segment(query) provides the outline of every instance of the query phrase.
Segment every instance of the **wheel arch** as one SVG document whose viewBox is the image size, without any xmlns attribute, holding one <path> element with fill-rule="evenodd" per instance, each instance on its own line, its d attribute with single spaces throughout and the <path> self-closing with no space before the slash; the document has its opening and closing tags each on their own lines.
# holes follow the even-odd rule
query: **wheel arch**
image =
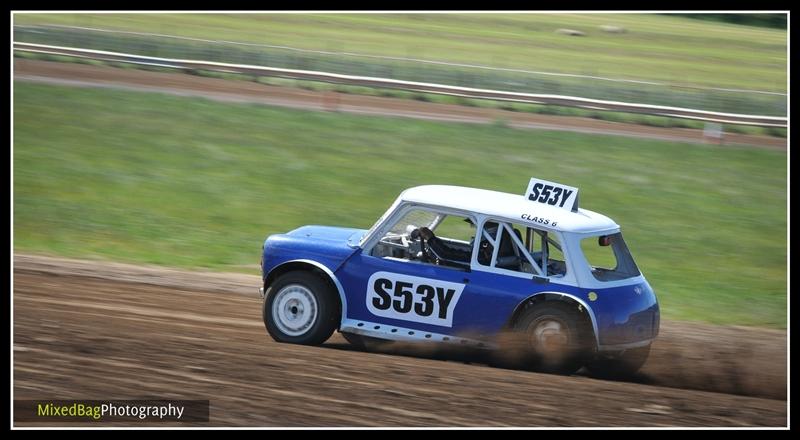
<svg viewBox="0 0 800 440">
<path fill-rule="evenodd" d="M 339 317 L 339 327 L 346 316 L 346 299 L 343 287 L 333 272 L 323 264 L 313 260 L 302 259 L 292 260 L 279 264 L 270 271 L 264 281 L 263 286 L 265 293 L 274 281 L 278 279 L 281 275 L 294 271 L 308 271 L 316 273 L 332 287 L 338 294 L 340 316 Z"/>
<path fill-rule="evenodd" d="M 578 306 L 580 312 L 584 318 L 588 320 L 591 325 L 595 349 L 599 348 L 599 336 L 596 318 L 592 309 L 581 299 L 571 294 L 560 292 L 548 291 L 550 292 L 540 292 L 532 295 L 526 298 L 518 304 L 513 311 L 507 323 L 507 327 L 511 328 L 516 322 L 527 307 L 550 301 L 557 301 Z"/>
</svg>

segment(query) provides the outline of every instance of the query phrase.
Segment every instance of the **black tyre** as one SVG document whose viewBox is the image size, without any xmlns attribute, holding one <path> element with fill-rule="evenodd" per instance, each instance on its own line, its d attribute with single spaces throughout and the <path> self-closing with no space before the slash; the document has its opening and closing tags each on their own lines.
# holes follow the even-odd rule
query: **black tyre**
<svg viewBox="0 0 800 440">
<path fill-rule="evenodd" d="M 568 303 L 553 301 L 529 305 L 522 313 L 514 326 L 516 337 L 516 348 L 521 351 L 520 357 L 523 362 L 541 371 L 563 374 L 573 374 L 583 366 L 591 349 L 592 331 L 577 307 Z"/>
<path fill-rule="evenodd" d="M 648 358 L 650 351 L 650 345 L 642 347 L 627 350 L 620 355 L 608 358 L 604 357 L 598 358 L 593 360 L 586 365 L 587 369 L 592 376 L 601 378 L 616 379 L 630 377 L 642 367 Z"/>
<path fill-rule="evenodd" d="M 339 311 L 338 299 L 329 284 L 318 275 L 310 271 L 293 271 L 280 276 L 268 289 L 262 310 L 264 323 L 268 332 L 275 341 L 308 345 L 320 345 L 329 338 L 338 325 Z"/>
<path fill-rule="evenodd" d="M 356 349 L 364 351 L 375 351 L 384 348 L 393 342 L 393 341 L 355 334 L 354 333 L 342 332 L 342 336 Z"/>
</svg>

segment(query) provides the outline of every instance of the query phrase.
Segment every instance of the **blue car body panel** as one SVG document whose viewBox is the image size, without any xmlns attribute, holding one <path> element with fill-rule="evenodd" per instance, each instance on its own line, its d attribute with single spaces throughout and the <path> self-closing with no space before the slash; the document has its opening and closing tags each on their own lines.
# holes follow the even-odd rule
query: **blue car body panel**
<svg viewBox="0 0 800 440">
<path fill-rule="evenodd" d="M 351 238 L 363 235 L 365 230 L 319 226 L 304 226 L 286 234 L 272 235 L 264 243 L 262 273 L 265 281 L 273 269 L 289 261 L 309 260 L 325 267 L 342 287 L 346 313 L 342 320 L 347 319 L 415 329 L 419 331 L 458 336 L 467 334 L 479 339 L 488 339 L 495 335 L 507 325 L 515 310 L 526 299 L 543 293 L 554 293 L 569 296 L 587 308 L 592 319 L 598 348 L 611 350 L 625 345 L 654 339 L 659 329 L 659 308 L 654 292 L 643 277 L 632 278 L 630 284 L 604 289 L 589 289 L 560 284 L 554 278 L 545 283 L 537 283 L 532 278 L 511 276 L 477 270 L 461 270 L 449 267 L 388 259 L 364 255 Z M 368 309 L 368 281 L 372 275 L 383 272 L 464 285 L 452 314 L 452 326 L 429 324 L 376 315 Z M 421 299 L 418 291 L 413 297 L 417 301 Z"/>
<path fill-rule="evenodd" d="M 344 261 L 358 250 L 348 244 L 348 239 L 355 234 L 363 234 L 364 230 L 348 228 L 321 226 L 304 226 L 284 234 L 278 234 L 268 237 L 264 243 L 262 255 L 262 277 L 265 281 L 269 273 L 276 267 L 289 261 L 300 260 L 309 260 L 314 261 L 328 268 L 331 272 L 335 272 Z"/>
</svg>

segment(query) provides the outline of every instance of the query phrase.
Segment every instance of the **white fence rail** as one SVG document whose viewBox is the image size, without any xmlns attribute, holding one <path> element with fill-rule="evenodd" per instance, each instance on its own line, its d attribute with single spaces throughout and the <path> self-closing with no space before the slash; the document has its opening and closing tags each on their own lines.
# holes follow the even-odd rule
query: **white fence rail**
<svg viewBox="0 0 800 440">
<path fill-rule="evenodd" d="M 296 52 L 322 55 L 355 57 L 391 61 L 399 61 L 455 67 L 463 67 L 491 71 L 521 73 L 535 75 L 595 80 L 621 83 L 640 84 L 667 87 L 679 87 L 685 89 L 705 90 L 781 96 L 787 96 L 787 93 L 747 89 L 742 89 L 715 87 L 687 84 L 671 84 L 658 81 L 605 77 L 601 76 L 558 72 L 539 71 L 514 68 L 505 68 L 474 64 L 459 63 L 407 57 L 377 55 L 361 53 L 308 49 L 279 45 L 222 40 L 215 40 L 158 33 L 127 31 L 78 26 L 49 24 L 45 25 L 14 25 L 15 29 L 36 31 L 42 29 L 60 29 L 74 31 L 87 31 L 99 33 L 163 38 L 166 39 L 205 43 L 216 45 L 220 44 L 247 47 L 278 49 Z"/>
<path fill-rule="evenodd" d="M 766 116 L 716 112 L 685 108 L 592 99 L 570 96 L 543 94 L 534 94 L 482 89 L 363 76 L 347 75 L 315 71 L 278 68 L 250 65 L 164 58 L 95 50 L 18 42 L 14 42 L 14 50 L 36 53 L 84 58 L 99 60 L 184 69 L 207 70 L 265 76 L 271 76 L 382 88 L 390 88 L 421 92 L 465 97 L 584 108 L 586 109 L 638 113 L 660 116 L 690 119 L 710 122 L 771 127 L 787 127 L 788 117 Z"/>
</svg>

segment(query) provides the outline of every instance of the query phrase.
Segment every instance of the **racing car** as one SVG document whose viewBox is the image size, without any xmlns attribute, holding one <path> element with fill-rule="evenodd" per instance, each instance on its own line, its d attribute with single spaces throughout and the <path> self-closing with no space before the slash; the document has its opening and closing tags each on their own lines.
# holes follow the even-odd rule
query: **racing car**
<svg viewBox="0 0 800 440">
<path fill-rule="evenodd" d="M 337 329 L 348 341 L 363 348 L 366 341 L 406 341 L 456 345 L 501 351 L 510 349 L 504 341 L 513 340 L 523 362 L 541 370 L 570 374 L 585 366 L 592 372 L 604 376 L 630 375 L 643 365 L 659 330 L 659 306 L 655 293 L 637 266 L 616 222 L 601 214 L 578 207 L 578 188 L 532 177 L 523 195 L 456 186 L 428 185 L 405 189 L 369 230 L 323 226 L 304 226 L 284 234 L 271 235 L 265 240 L 261 257 L 263 317 L 267 332 L 278 342 L 312 345 L 323 344 Z"/>
</svg>

